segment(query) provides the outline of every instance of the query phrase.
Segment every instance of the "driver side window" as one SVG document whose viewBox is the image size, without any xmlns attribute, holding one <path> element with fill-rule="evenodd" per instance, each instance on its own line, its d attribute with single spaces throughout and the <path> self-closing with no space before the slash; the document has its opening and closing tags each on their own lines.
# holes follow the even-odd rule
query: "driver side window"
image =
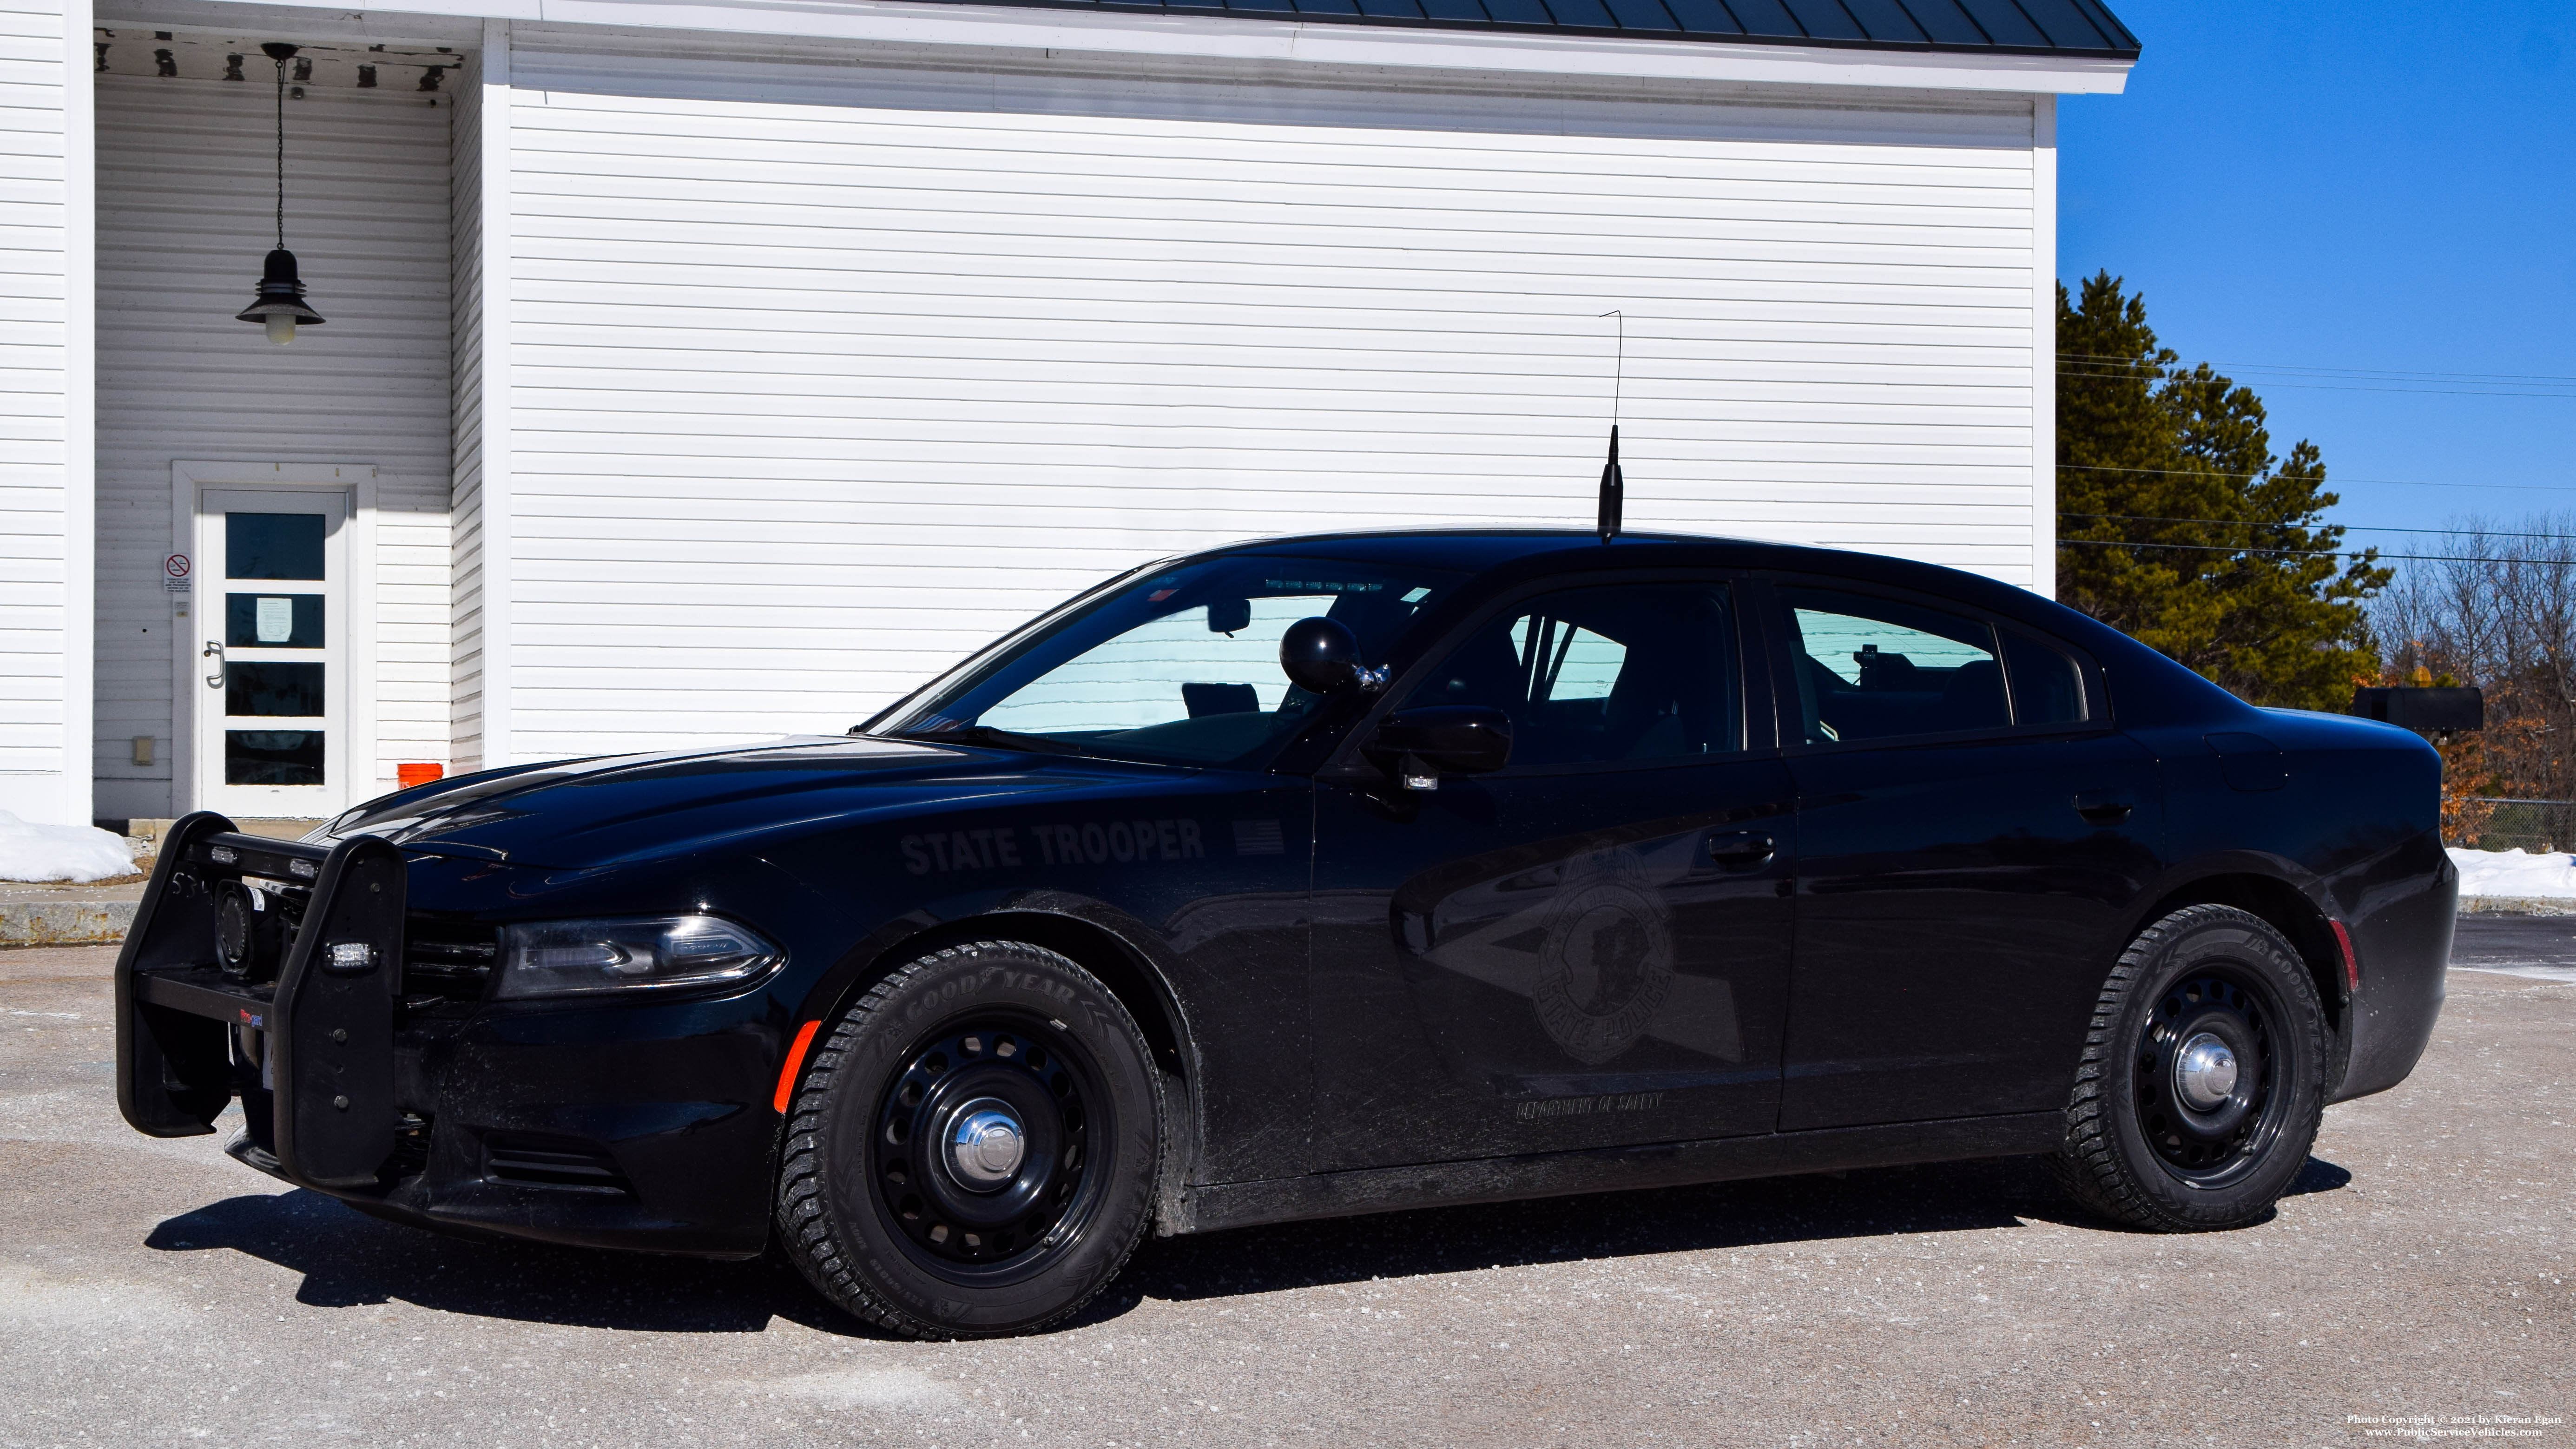
<svg viewBox="0 0 2576 1449">
<path fill-rule="evenodd" d="M 1482 625 L 1407 696 L 1402 706 L 1479 704 L 1503 711 L 1513 726 L 1512 771 L 1604 762 L 1667 762 L 1736 752 L 1743 747 L 1741 687 L 1731 593 L 1720 583 L 1658 583 L 1577 588 L 1539 595 L 1505 610 Z"/>
</svg>

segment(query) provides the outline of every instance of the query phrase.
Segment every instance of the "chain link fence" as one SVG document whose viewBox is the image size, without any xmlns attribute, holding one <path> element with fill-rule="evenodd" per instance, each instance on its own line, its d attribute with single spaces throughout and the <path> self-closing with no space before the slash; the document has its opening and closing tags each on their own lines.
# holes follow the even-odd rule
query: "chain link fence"
<svg viewBox="0 0 2576 1449">
<path fill-rule="evenodd" d="M 2485 850 L 2521 849 L 2533 853 L 2576 851 L 2576 801 L 2509 799 L 2483 799 L 2477 802 L 2491 807 L 2491 813 L 2475 834 L 2463 843 Z"/>
</svg>

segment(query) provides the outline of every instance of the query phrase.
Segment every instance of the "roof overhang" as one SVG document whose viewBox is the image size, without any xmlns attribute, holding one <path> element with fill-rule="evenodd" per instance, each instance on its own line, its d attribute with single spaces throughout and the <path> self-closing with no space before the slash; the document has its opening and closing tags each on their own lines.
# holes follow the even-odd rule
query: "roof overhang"
<svg viewBox="0 0 2576 1449">
<path fill-rule="evenodd" d="M 464 37 L 458 22 L 503 21 L 920 45 L 986 47 L 1357 66 L 1738 83 L 2027 93 L 2114 94 L 2123 90 L 2132 59 L 2076 55 L 1846 47 L 1477 28 L 1463 28 L 959 3 L 948 0 L 407 0 L 399 11 L 241 2 L 237 0 L 99 0 L 99 25 L 201 25 L 230 30 L 256 29 L 286 38 L 454 43 Z"/>
</svg>

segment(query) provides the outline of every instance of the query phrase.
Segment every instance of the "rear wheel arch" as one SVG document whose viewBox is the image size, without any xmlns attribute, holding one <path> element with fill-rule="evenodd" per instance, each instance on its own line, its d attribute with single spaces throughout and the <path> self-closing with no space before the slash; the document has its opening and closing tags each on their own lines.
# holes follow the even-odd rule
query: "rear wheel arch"
<svg viewBox="0 0 2576 1449">
<path fill-rule="evenodd" d="M 2140 913 L 2121 944 L 2122 949 L 2150 926 L 2189 906 L 2206 904 L 2234 907 L 2257 917 L 2281 933 L 2300 954 L 2323 1010 L 2330 1039 L 2329 1088 L 2340 1082 L 2350 1046 L 2350 995 L 2341 952 L 2327 914 L 2296 886 L 2281 878 L 2247 870 L 2201 876 L 2173 888 Z"/>
<path fill-rule="evenodd" d="M 2262 917 L 2238 907 L 2204 901 L 2157 918 L 2132 941 L 2103 983 L 2090 1024 L 2083 1060 L 2066 1106 L 2067 1136 L 2052 1160 L 2056 1175 L 2076 1200 L 2118 1222 L 2155 1231 L 2195 1231 L 2246 1226 L 2268 1213 L 2308 1160 L 2326 1097 L 2331 1038 L 2305 965 L 2283 933 Z"/>
</svg>

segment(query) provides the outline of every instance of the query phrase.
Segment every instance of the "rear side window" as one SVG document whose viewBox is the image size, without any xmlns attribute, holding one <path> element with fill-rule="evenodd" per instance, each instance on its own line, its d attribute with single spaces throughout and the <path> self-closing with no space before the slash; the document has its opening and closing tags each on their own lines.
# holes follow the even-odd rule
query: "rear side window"
<svg viewBox="0 0 2576 1449">
<path fill-rule="evenodd" d="M 1821 589 L 1790 587 L 1781 590 L 1790 622 L 1790 653 L 1806 743 L 1829 743 L 2004 728 L 2012 723 L 1994 628 L 1982 620 L 1894 600 Z"/>
<path fill-rule="evenodd" d="M 1735 752 L 1742 747 L 1742 707 L 1731 595 L 1723 583 L 1600 585 L 1541 594 L 1501 613 L 1476 630 L 1406 697 L 1405 706 L 1473 704 L 1500 709 L 1513 725 L 1512 771 L 1616 762 L 1651 764 Z"/>
<path fill-rule="evenodd" d="M 2008 633 L 2004 637 L 2005 655 L 2011 679 L 2011 690 L 2016 722 L 2025 726 L 2076 723 L 2087 718 L 2081 672 L 2075 662 L 2062 652 L 2036 640 Z"/>
</svg>

